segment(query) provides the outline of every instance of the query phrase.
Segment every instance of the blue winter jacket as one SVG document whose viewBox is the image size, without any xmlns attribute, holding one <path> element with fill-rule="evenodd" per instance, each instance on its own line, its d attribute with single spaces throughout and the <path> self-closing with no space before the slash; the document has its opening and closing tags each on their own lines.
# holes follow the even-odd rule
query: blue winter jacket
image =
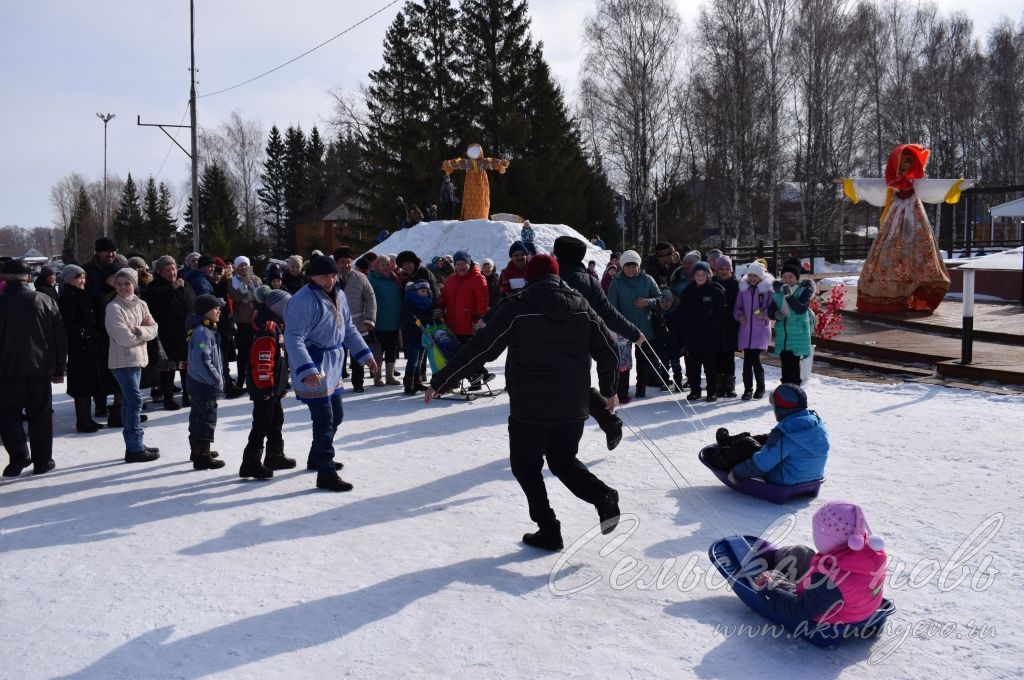
<svg viewBox="0 0 1024 680">
<path fill-rule="evenodd" d="M 796 412 L 785 418 L 772 429 L 766 443 L 752 458 L 737 465 L 731 471 L 736 478 L 762 477 L 771 484 L 790 485 L 822 479 L 830 447 L 829 437 L 823 422 L 816 412 L 805 409 Z"/>
<path fill-rule="evenodd" d="M 383 331 L 399 331 L 401 323 L 402 297 L 401 286 L 396 276 L 387 277 L 373 269 L 368 276 L 369 281 L 374 292 L 377 304 L 375 329 Z"/>
<path fill-rule="evenodd" d="M 628 278 L 620 271 L 613 280 L 609 288 L 608 297 L 609 302 L 629 321 L 634 325 L 648 338 L 653 340 L 655 336 L 651 319 L 651 312 L 657 305 L 660 299 L 660 290 L 654 279 L 643 271 L 639 271 L 633 278 Z M 637 308 L 634 303 L 637 298 L 646 298 L 650 305 L 646 308 Z"/>
<path fill-rule="evenodd" d="M 216 295 L 213 286 L 205 274 L 201 271 L 197 269 L 187 271 L 184 276 L 185 281 L 191 286 L 193 291 L 197 297 L 203 294 Z"/>
<path fill-rule="evenodd" d="M 374 357 L 353 323 L 344 292 L 337 288 L 329 295 L 313 282 L 298 291 L 287 304 L 285 315 L 285 346 L 288 357 L 291 380 L 296 397 L 304 402 L 322 403 L 327 401 L 334 393 L 343 391 L 343 346 L 356 361 L 365 365 Z M 302 380 L 315 373 L 321 374 L 321 383 L 316 387 L 309 387 Z"/>
<path fill-rule="evenodd" d="M 200 383 L 223 390 L 223 363 L 221 353 L 221 337 L 214 325 L 203 325 L 204 317 L 191 313 L 186 319 L 186 328 L 191 330 L 191 335 L 188 346 L 188 353 L 187 372 L 188 376 Z"/>
</svg>

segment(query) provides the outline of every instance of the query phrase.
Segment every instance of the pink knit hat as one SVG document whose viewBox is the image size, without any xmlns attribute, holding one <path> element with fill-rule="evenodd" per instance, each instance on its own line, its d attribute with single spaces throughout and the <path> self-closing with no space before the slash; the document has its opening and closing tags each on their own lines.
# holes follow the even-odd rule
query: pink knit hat
<svg viewBox="0 0 1024 680">
<path fill-rule="evenodd" d="M 862 549 L 866 546 L 876 551 L 883 550 L 884 542 L 881 537 L 872 534 L 863 511 L 858 505 L 847 501 L 829 501 L 814 514 L 812 521 L 814 543 L 820 553 L 831 553 L 845 545 L 856 552 Z"/>
</svg>

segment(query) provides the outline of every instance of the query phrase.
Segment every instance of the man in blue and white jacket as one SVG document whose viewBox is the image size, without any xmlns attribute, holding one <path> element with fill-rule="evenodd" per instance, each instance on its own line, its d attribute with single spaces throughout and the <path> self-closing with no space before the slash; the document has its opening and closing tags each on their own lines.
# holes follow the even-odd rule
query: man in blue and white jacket
<svg viewBox="0 0 1024 680">
<path fill-rule="evenodd" d="M 336 288 L 338 269 L 334 259 L 319 255 L 311 260 L 307 273 L 311 283 L 299 290 L 288 304 L 285 315 L 285 346 L 289 360 L 291 379 L 297 397 L 309 407 L 313 426 L 313 440 L 307 467 L 318 471 L 317 488 L 335 491 L 350 491 L 353 487 L 336 473 L 342 464 L 334 462 L 333 438 L 343 419 L 342 395 L 343 347 L 347 349 L 354 360 L 369 367 L 372 374 L 377 374 L 378 367 L 370 349 L 353 323 L 344 293 Z"/>
</svg>

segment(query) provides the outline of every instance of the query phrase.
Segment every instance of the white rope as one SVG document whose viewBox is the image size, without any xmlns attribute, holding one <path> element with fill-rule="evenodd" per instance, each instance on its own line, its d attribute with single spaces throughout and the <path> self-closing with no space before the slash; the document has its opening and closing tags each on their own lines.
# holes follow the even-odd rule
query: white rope
<svg viewBox="0 0 1024 680">
<path fill-rule="evenodd" d="M 673 392 L 672 388 L 667 384 L 661 371 L 656 370 L 659 380 L 672 397 L 674 402 L 697 433 L 703 430 L 708 429 L 703 422 L 693 405 L 687 400 L 680 397 L 678 392 Z M 637 346 L 650 366 L 654 367 L 646 348 L 649 343 L 645 343 Z M 661 360 L 653 350 L 649 354 L 653 354 L 658 363 L 659 367 L 667 374 L 669 369 L 661 362 Z M 691 415 L 696 421 L 699 427 L 690 420 Z M 689 413 L 683 405 L 683 404 L 690 409 Z"/>
</svg>

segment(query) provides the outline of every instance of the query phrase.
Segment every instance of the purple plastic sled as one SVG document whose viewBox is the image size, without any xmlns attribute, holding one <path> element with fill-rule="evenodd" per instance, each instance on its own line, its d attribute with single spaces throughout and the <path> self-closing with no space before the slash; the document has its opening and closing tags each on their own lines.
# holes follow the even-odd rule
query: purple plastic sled
<svg viewBox="0 0 1024 680">
<path fill-rule="evenodd" d="M 718 469 L 709 464 L 705 458 L 705 451 L 718 448 L 718 444 L 713 444 L 702 449 L 698 455 L 700 461 L 724 484 L 737 491 L 778 504 L 783 504 L 796 497 L 808 495 L 817 497 L 824 478 L 794 485 L 775 485 L 758 478 L 738 479 L 733 484 L 728 478 L 729 473 Z"/>
</svg>

